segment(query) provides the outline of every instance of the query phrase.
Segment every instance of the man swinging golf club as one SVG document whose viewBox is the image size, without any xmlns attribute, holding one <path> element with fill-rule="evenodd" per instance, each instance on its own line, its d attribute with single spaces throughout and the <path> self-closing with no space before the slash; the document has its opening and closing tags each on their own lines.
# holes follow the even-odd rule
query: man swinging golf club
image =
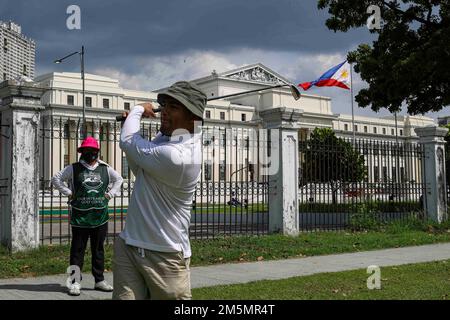
<svg viewBox="0 0 450 320">
<path fill-rule="evenodd" d="M 158 101 L 162 108 L 160 133 L 150 142 L 139 134 L 141 117 L 155 117 L 152 103 L 145 103 L 134 107 L 126 117 L 122 130 L 120 146 L 127 156 L 128 163 L 136 179 L 128 210 L 125 228 L 115 242 L 113 263 L 114 275 L 114 286 L 113 299 L 191 299 L 190 276 L 189 266 L 191 254 L 189 235 L 190 214 L 196 185 L 200 177 L 201 167 L 200 161 L 192 161 L 201 155 L 200 134 L 195 134 L 195 125 L 202 121 L 207 97 L 196 85 L 185 81 L 176 83 L 158 95 Z"/>
</svg>

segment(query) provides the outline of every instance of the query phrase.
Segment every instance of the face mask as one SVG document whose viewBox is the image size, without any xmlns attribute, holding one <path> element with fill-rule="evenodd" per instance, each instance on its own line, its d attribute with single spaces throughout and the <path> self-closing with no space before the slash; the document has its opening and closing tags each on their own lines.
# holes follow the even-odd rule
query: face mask
<svg viewBox="0 0 450 320">
<path fill-rule="evenodd" d="M 90 163 L 98 159 L 98 152 L 83 152 L 80 158 L 88 163 Z"/>
</svg>

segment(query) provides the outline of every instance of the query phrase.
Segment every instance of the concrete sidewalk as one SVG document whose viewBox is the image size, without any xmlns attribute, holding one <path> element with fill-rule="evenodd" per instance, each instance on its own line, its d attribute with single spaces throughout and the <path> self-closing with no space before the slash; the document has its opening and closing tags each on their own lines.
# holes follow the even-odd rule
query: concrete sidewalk
<svg viewBox="0 0 450 320">
<path fill-rule="evenodd" d="M 191 272 L 191 278 L 192 288 L 206 287 L 218 285 L 235 284 L 268 279 L 272 280 L 328 272 L 335 272 L 359 269 L 364 269 L 371 265 L 376 265 L 381 267 L 434 261 L 450 259 L 450 243 L 439 244 L 352 253 L 272 261 L 245 263 L 228 264 L 200 267 L 192 267 Z M 104 293 L 93 290 L 94 282 L 92 275 L 84 274 L 82 294 L 78 297 L 67 296 L 65 284 L 67 274 L 58 275 L 23 279 L 0 279 L 0 300 L 17 300 L 21 299 L 34 300 L 66 300 L 111 299 L 111 293 Z M 104 278 L 112 284 L 112 273 L 107 273 Z"/>
</svg>

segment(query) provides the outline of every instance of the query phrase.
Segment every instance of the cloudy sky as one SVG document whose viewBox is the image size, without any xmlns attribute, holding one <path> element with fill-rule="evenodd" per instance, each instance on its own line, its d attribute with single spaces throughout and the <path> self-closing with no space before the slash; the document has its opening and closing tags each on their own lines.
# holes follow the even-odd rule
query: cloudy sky
<svg viewBox="0 0 450 320">
<path fill-rule="evenodd" d="M 241 66 L 260 62 L 296 83 L 314 80 L 327 70 L 345 59 L 347 52 L 355 49 L 361 43 L 371 43 L 373 37 L 365 27 L 345 33 L 335 33 L 327 29 L 324 24 L 329 13 L 317 10 L 317 0 L 154 0 L 150 1 L 136 0 L 121 1 L 117 0 L 1 0 L 0 5 L 0 20 L 6 21 L 11 20 L 22 26 L 22 32 L 37 42 L 36 75 L 54 71 L 79 71 L 79 64 L 74 58 L 59 65 L 52 64 L 54 60 L 79 49 L 84 45 L 86 49 L 86 72 L 108 76 L 118 79 L 124 88 L 142 90 L 152 90 L 169 85 L 175 81 L 192 79 L 209 75 L 214 70 L 220 73 Z M 332 97 L 332 109 L 334 113 L 351 114 L 349 91 L 337 88 L 313 88 L 308 93 Z M 65 12 L 70 5 L 78 5 L 81 10 L 81 30 L 68 30 L 66 23 L 70 15 Z M 357 108 L 355 103 L 355 114 L 375 116 L 390 115 L 386 112 L 375 113 L 368 109 Z M 355 94 L 364 84 L 356 74 L 354 80 Z M 445 113 L 427 114 L 434 118 Z"/>
</svg>

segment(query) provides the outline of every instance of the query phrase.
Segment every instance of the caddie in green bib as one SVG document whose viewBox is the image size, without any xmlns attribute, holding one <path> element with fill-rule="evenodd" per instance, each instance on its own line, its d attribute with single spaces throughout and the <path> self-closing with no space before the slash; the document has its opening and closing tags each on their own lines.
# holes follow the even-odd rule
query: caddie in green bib
<svg viewBox="0 0 450 320">
<path fill-rule="evenodd" d="M 107 165 L 100 163 L 95 170 L 89 170 L 82 164 L 78 162 L 73 164 L 73 181 L 75 193 L 71 202 L 72 209 L 71 216 L 71 225 L 81 227 L 96 227 L 105 223 L 109 220 L 108 209 L 108 200 L 105 196 L 109 182 L 109 177 L 107 169 Z"/>
</svg>

